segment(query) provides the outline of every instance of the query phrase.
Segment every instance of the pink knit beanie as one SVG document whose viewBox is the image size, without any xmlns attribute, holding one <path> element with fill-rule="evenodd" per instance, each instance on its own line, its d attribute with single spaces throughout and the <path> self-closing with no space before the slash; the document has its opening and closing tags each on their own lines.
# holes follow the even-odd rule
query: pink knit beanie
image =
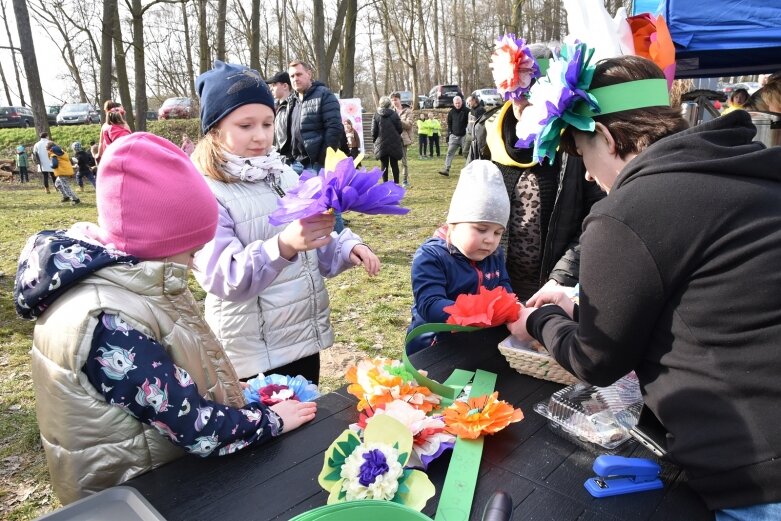
<svg viewBox="0 0 781 521">
<path fill-rule="evenodd" d="M 115 248 L 144 260 L 169 257 L 195 248 L 209 242 L 215 235 L 218 216 L 216 198 L 185 152 L 169 141 L 150 133 L 137 132 L 121 138 L 108 147 L 101 160 L 96 191 L 100 240 L 105 244 L 113 244 Z"/>
</svg>

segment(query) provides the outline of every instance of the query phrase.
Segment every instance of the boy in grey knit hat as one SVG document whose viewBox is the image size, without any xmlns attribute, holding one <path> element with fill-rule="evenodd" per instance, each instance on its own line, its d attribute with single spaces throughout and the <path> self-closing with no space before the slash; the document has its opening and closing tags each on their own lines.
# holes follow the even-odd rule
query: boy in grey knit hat
<svg viewBox="0 0 781 521">
<path fill-rule="evenodd" d="M 417 250 L 412 263 L 412 283 L 414 302 L 412 309 L 412 320 L 408 331 L 425 323 L 445 323 L 449 315 L 443 308 L 453 304 L 458 295 L 478 293 L 480 286 L 490 290 L 502 286 L 512 294 L 509 277 L 506 270 L 504 253 L 499 243 L 510 215 L 510 201 L 499 169 L 491 161 L 475 160 L 463 169 L 452 197 L 447 219 L 447 225 L 441 228 Z M 436 343 L 435 334 L 424 334 L 413 340 L 407 347 L 407 353 L 411 354 Z"/>
</svg>

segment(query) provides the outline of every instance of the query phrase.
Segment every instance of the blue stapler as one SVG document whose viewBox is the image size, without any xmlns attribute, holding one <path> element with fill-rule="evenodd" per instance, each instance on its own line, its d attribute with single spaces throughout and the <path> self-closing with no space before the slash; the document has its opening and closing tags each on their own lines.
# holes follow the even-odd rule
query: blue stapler
<svg viewBox="0 0 781 521">
<path fill-rule="evenodd" d="M 593 465 L 593 469 L 597 476 L 588 479 L 584 484 L 588 492 L 593 496 L 598 498 L 658 489 L 663 487 L 663 483 L 659 477 L 660 467 L 656 462 L 641 458 L 631 458 L 608 455 L 598 456 Z"/>
</svg>

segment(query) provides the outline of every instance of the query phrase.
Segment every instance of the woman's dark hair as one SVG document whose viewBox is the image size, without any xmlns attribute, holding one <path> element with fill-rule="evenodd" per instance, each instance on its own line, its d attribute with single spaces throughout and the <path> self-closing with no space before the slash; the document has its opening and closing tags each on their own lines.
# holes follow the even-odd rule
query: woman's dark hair
<svg viewBox="0 0 781 521">
<path fill-rule="evenodd" d="M 607 127 L 616 143 L 616 152 L 622 159 L 629 154 L 637 154 L 659 140 L 688 128 L 688 123 L 683 118 L 679 108 L 656 106 L 622 111 L 594 117 L 595 121 Z M 603 60 L 597 63 L 590 88 L 593 89 L 642 79 L 665 79 L 664 74 L 659 67 L 649 60 L 635 56 L 622 56 Z M 574 128 L 570 127 L 563 133 L 560 146 L 568 153 L 577 155 L 573 137 Z"/>
</svg>

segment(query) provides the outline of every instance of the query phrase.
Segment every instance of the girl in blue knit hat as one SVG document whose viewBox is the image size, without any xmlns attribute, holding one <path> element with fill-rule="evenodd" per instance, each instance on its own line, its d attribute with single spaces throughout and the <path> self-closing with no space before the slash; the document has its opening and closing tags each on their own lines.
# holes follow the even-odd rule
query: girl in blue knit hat
<svg viewBox="0 0 781 521">
<path fill-rule="evenodd" d="M 334 335 L 330 322 L 329 300 L 323 277 L 333 276 L 354 265 L 362 265 L 371 277 L 379 272 L 379 260 L 359 237 L 346 228 L 339 234 L 334 232 L 335 217 L 329 213 L 298 220 L 284 226 L 272 226 L 267 219 L 283 195 L 298 183 L 298 177 L 273 148 L 274 122 L 274 99 L 266 83 L 256 70 L 216 61 L 214 68 L 198 77 L 196 83 L 200 99 L 201 128 L 204 134 L 192 156 L 194 164 L 205 176 L 218 201 L 219 219 L 216 235 L 195 257 L 195 277 L 206 291 L 206 320 L 225 348 L 240 378 L 247 379 L 264 372 L 303 376 L 315 383 L 319 382 L 320 350 L 332 346 Z"/>
</svg>

